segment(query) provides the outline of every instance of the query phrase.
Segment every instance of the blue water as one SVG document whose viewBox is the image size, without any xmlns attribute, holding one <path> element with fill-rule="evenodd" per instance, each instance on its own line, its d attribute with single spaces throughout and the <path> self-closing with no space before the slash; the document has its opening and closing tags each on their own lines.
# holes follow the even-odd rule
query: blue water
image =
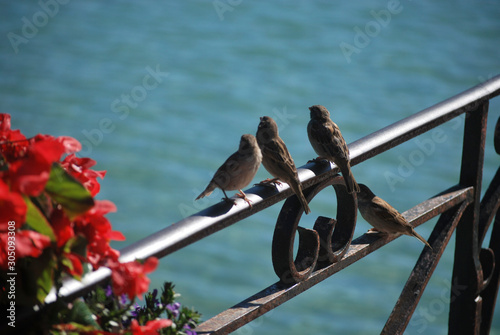
<svg viewBox="0 0 500 335">
<path fill-rule="evenodd" d="M 45 9 L 36 1 L 17 2 L 2 0 L 0 14 L 0 111 L 13 114 L 12 124 L 29 136 L 39 133 L 74 136 L 84 144 L 83 154 L 98 161 L 97 169 L 107 170 L 99 198 L 114 201 L 119 211 L 109 216 L 115 228 L 124 232 L 128 241 L 115 244 L 118 249 L 157 231 L 217 201 L 223 196 L 219 190 L 207 199 L 194 202 L 219 165 L 235 150 L 242 133 L 255 133 L 260 116 L 268 115 L 276 119 L 281 134 L 299 167 L 315 155 L 307 139 L 308 105 L 327 105 L 348 143 L 452 96 L 500 73 L 500 7 L 496 1 L 423 1 L 289 2 L 257 3 L 249 1 L 215 2 L 226 6 L 216 9 L 213 2 L 133 2 L 71 1 Z M 423 246 L 414 239 L 403 237 L 239 330 L 237 334 L 373 334 L 381 331 Z M 207 319 L 277 281 L 271 262 L 271 242 L 279 204 L 163 259 L 157 271 L 151 275 L 153 288 L 166 279 L 175 283 L 183 304 L 197 308 Z M 443 138 L 405 180 L 391 186 L 384 177 L 389 173 L 398 173 L 398 165 L 419 147 L 416 139 L 352 168 L 357 180 L 371 185 L 372 189 L 402 212 L 457 182 L 463 130 L 463 118 L 439 127 Z M 408 328 L 406 334 L 444 334 L 447 330 L 449 287 L 453 258 L 453 241 L 439 263 Z M 493 127 L 499 115 L 500 99 L 491 102 L 484 177 L 487 186 L 500 162 L 492 147 Z M 311 206 L 314 215 L 336 215 L 329 207 L 335 200 L 333 191 L 318 194 Z M 496 312 L 492 333 L 500 335 L 500 312 Z M 363 234 L 369 227 L 360 217 L 355 235 Z M 433 227 L 430 223 L 417 228 L 427 238 Z M 255 181 L 269 177 L 261 167 Z M 308 216 L 302 225 L 312 226 L 314 218 Z M 431 131 L 421 136 L 420 141 L 433 138 Z"/>
</svg>

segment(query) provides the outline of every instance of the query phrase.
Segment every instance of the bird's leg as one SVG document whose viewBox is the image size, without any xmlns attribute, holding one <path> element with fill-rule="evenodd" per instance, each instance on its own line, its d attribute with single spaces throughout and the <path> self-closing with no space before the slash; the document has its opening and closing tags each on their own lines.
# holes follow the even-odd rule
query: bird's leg
<svg viewBox="0 0 500 335">
<path fill-rule="evenodd" d="M 279 180 L 279 178 L 275 178 L 271 179 L 272 178 L 268 178 L 256 184 L 257 185 L 265 186 L 270 187 L 276 187 L 276 185 L 281 185 L 281 182 L 277 181 Z M 270 185 L 273 184 L 275 185 Z"/>
<path fill-rule="evenodd" d="M 224 194 L 225 197 L 221 199 L 223 200 L 227 203 L 233 205 L 235 205 L 235 201 L 236 200 L 232 199 L 229 198 L 224 190 L 222 190 Z"/>
<path fill-rule="evenodd" d="M 251 209 L 252 207 L 251 201 L 247 198 L 245 193 L 240 189 L 239 188 L 239 193 L 236 193 L 235 195 L 240 198 L 241 198 L 246 202 L 247 202 Z"/>
</svg>

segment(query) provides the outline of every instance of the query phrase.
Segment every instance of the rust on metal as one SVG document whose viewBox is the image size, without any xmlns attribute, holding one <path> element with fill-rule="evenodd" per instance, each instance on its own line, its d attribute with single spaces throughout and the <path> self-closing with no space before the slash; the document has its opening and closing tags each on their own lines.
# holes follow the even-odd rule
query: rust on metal
<svg viewBox="0 0 500 335">
<path fill-rule="evenodd" d="M 482 178 L 488 109 L 488 100 L 478 105 L 475 110 L 467 112 L 464 132 L 462 160 L 460 178 L 460 185 L 474 187 L 473 203 L 465 211 L 456 229 L 456 238 L 455 255 L 453 271 L 452 294 L 457 291 L 459 287 L 465 287 L 459 295 L 455 295 L 450 301 L 449 328 L 450 333 L 456 333 L 477 334 L 480 327 L 480 320 L 477 316 L 481 314 L 482 300 L 480 296 L 481 287 L 484 279 L 479 254 L 480 254 L 479 235 L 480 202 Z"/>
<path fill-rule="evenodd" d="M 272 285 L 260 292 L 201 324 L 196 330 L 200 334 L 226 334 L 231 332 L 280 305 L 341 270 L 395 239 L 401 235 L 394 235 L 388 236 L 384 235 L 367 233 L 353 240 L 348 250 L 344 255 L 341 260 L 323 268 L 315 270 L 309 277 L 296 284 L 285 284 L 280 281 Z M 418 205 L 403 214 L 409 221 L 414 226 L 422 223 L 421 216 L 430 219 L 461 204 L 468 204 L 472 196 L 472 188 L 460 188 L 455 187 Z"/>
<path fill-rule="evenodd" d="M 355 228 L 357 213 L 357 202 L 355 193 L 348 194 L 343 179 L 337 176 L 319 183 L 304 190 L 304 195 L 309 203 L 320 191 L 332 185 L 337 195 L 337 208 L 342 209 L 337 212 L 337 220 L 321 217 L 317 219 L 313 229 L 306 229 L 298 226 L 303 212 L 297 197 L 293 196 L 286 200 L 278 217 L 273 237 L 272 248 L 272 259 L 275 272 L 283 283 L 297 283 L 307 278 L 317 266 L 319 259 L 322 266 L 335 262 L 341 258 L 347 251 L 352 239 Z M 294 241 L 297 230 L 299 234 L 299 244 L 297 254 L 294 260 Z"/>
<path fill-rule="evenodd" d="M 433 249 L 424 248 L 404 288 L 390 316 L 381 333 L 389 335 L 398 334 L 403 334 L 423 293 L 428 282 L 440 259 L 464 211 L 471 202 L 471 196 L 468 200 L 455 207 L 450 209 L 442 214 L 433 230 L 428 241 Z"/>
</svg>

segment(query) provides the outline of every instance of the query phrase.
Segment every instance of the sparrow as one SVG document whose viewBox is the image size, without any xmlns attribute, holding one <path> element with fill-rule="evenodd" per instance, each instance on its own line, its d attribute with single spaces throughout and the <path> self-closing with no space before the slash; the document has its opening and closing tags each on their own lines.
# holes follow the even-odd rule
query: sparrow
<svg viewBox="0 0 500 335">
<path fill-rule="evenodd" d="M 197 200 L 209 195 L 213 192 L 215 188 L 220 188 L 223 192 L 225 197 L 225 201 L 234 203 L 234 200 L 229 199 L 225 191 L 239 190 L 239 192 L 235 195 L 245 200 L 251 208 L 252 206 L 250 201 L 241 189 L 249 184 L 254 177 L 262 161 L 262 155 L 255 137 L 250 134 L 244 134 L 241 138 L 238 151 L 232 154 L 218 169 L 215 173 L 212 179 L 206 188 L 196 199 Z"/>
<path fill-rule="evenodd" d="M 313 148 L 319 157 L 316 159 L 325 159 L 336 164 L 340 169 L 344 178 L 348 193 L 359 192 L 359 188 L 351 172 L 350 163 L 349 150 L 338 126 L 331 120 L 329 111 L 323 105 L 316 105 L 309 107 L 311 119 L 308 124 L 307 129 L 309 140 Z"/>
<path fill-rule="evenodd" d="M 359 184 L 360 190 L 357 196 L 358 204 L 358 208 L 363 218 L 375 228 L 370 230 L 388 234 L 395 234 L 400 233 L 405 235 L 414 236 L 427 246 L 432 249 L 428 242 L 420 235 L 416 232 L 411 224 L 394 208 L 385 201 L 376 195 L 364 184 Z"/>
<path fill-rule="evenodd" d="M 258 144 L 262 153 L 262 163 L 266 169 L 275 178 L 266 180 L 261 183 L 269 183 L 271 182 L 279 184 L 278 179 L 283 181 L 290 185 L 290 186 L 297 196 L 303 207 L 306 214 L 310 213 L 310 209 L 308 203 L 303 194 L 301 184 L 299 180 L 296 167 L 292 158 L 283 140 L 279 137 L 277 124 L 271 117 L 265 116 L 260 118 L 260 121 L 256 135 Z"/>
</svg>

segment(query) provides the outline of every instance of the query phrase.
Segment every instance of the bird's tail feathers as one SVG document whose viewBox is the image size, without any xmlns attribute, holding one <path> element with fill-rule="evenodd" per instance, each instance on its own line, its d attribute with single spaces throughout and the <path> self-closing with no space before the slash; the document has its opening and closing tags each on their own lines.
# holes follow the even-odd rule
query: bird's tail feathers
<svg viewBox="0 0 500 335">
<path fill-rule="evenodd" d="M 340 168 L 347 188 L 348 193 L 350 194 L 354 192 L 359 193 L 360 189 L 352 173 L 349 163 L 348 163 Z"/>
<path fill-rule="evenodd" d="M 412 235 L 418 239 L 432 250 L 432 248 L 428 242 L 419 234 L 413 229 L 412 230 Z"/>
<path fill-rule="evenodd" d="M 195 200 L 198 200 L 206 196 L 208 196 L 214 191 L 216 186 L 215 183 L 211 182 L 210 182 L 208 186 L 206 188 Z"/>
<path fill-rule="evenodd" d="M 300 186 L 300 182 L 297 181 L 290 184 L 291 187 L 297 196 L 302 205 L 303 208 L 306 214 L 309 214 L 311 211 L 308 205 L 308 203 L 306 199 L 303 194 L 301 184 Z"/>
</svg>

